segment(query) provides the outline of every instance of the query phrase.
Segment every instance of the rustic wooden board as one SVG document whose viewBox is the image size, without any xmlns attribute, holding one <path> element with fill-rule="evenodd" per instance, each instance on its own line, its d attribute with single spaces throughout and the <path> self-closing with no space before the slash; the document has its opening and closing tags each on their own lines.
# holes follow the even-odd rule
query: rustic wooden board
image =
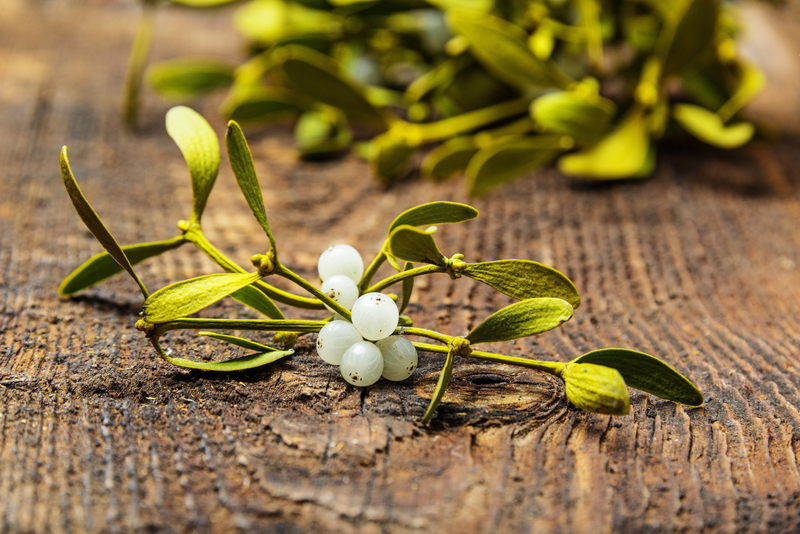
<svg viewBox="0 0 800 534">
<path fill-rule="evenodd" d="M 57 298 L 55 287 L 65 275 L 100 248 L 75 216 L 61 185 L 56 158 L 63 143 L 85 193 L 122 243 L 171 237 L 177 220 L 189 215 L 190 187 L 182 158 L 162 127 L 165 104 L 146 94 L 140 134 L 122 132 L 117 117 L 118 96 L 136 13 L 134 5 L 96 0 L 73 2 L 5 0 L 0 17 L 0 532 L 701 532 L 793 532 L 800 528 L 800 333 L 797 328 L 800 293 L 800 158 L 796 136 L 736 153 L 676 147 L 663 152 L 656 175 L 644 183 L 581 185 L 548 171 L 474 203 L 483 215 L 471 223 L 439 230 L 441 249 L 476 261 L 513 257 L 543 261 L 569 274 L 584 298 L 572 322 L 536 339 L 494 346 L 510 354 L 565 361 L 596 347 L 621 346 L 646 351 L 666 360 L 699 384 L 708 402 L 693 410 L 635 392 L 630 416 L 614 418 L 579 412 L 565 400 L 562 385 L 537 372 L 458 361 L 452 386 L 429 429 L 418 425 L 444 359 L 425 353 L 411 381 L 356 390 L 315 357 L 306 338 L 294 358 L 261 371 L 228 375 L 181 371 L 160 361 L 133 327 L 141 301 L 131 280 L 103 284 L 70 301 Z M 394 215 L 411 206 L 434 199 L 467 201 L 459 183 L 432 184 L 413 176 L 385 191 L 369 179 L 367 165 L 352 157 L 318 166 L 295 162 L 287 125 L 249 134 L 270 218 L 286 264 L 312 277 L 318 252 L 335 242 L 349 242 L 366 253 L 376 252 Z M 474 282 L 440 276 L 419 284 L 410 312 L 417 323 L 458 335 L 509 301 Z M 228 27 L 229 10 L 209 16 L 168 9 L 159 15 L 155 59 L 197 52 L 235 57 L 241 44 Z M 267 246 L 224 163 L 204 220 L 210 239 L 241 262 Z M 137 269 L 151 288 L 217 269 L 186 246 Z M 217 346 L 184 334 L 167 341 L 172 350 L 201 357 L 222 354 Z M 220 133 L 225 127 L 213 112 L 218 99 L 199 105 Z M 230 317 L 243 312 L 231 303 L 208 312 Z"/>
</svg>

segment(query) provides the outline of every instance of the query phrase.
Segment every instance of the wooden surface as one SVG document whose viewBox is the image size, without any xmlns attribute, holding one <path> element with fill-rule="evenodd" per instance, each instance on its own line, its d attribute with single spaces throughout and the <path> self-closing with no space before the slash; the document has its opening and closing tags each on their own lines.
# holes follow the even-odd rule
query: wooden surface
<svg viewBox="0 0 800 534">
<path fill-rule="evenodd" d="M 190 188 L 182 157 L 163 129 L 166 104 L 146 94 L 139 134 L 122 132 L 117 118 L 117 102 L 136 14 L 135 5 L 110 1 L 4 0 L 0 21 L 0 532 L 795 532 L 800 526 L 800 332 L 797 328 L 800 305 L 800 153 L 796 134 L 737 153 L 676 147 L 662 151 L 656 176 L 642 183 L 584 186 L 549 171 L 474 202 L 483 215 L 469 224 L 439 229 L 439 243 L 446 254 L 464 253 L 472 261 L 517 257 L 542 261 L 568 273 L 582 293 L 583 304 L 565 327 L 533 339 L 493 346 L 509 354 L 565 361 L 593 348 L 621 346 L 649 352 L 669 362 L 699 385 L 708 402 L 693 410 L 634 391 L 630 416 L 614 418 L 583 413 L 568 405 L 560 384 L 534 371 L 457 361 L 453 384 L 429 429 L 418 426 L 443 358 L 422 353 L 419 369 L 408 382 L 354 389 L 314 355 L 306 338 L 294 359 L 252 372 L 229 375 L 181 371 L 159 360 L 133 326 L 141 303 L 134 283 L 119 277 L 68 301 L 56 297 L 57 282 L 100 248 L 78 220 L 62 188 L 56 160 L 63 143 L 85 193 L 120 241 L 127 243 L 172 237 L 176 221 L 189 215 Z M 385 191 L 369 178 L 367 165 L 352 157 L 318 166 L 295 162 L 286 125 L 249 135 L 283 262 L 312 277 L 318 253 L 330 244 L 348 241 L 367 255 L 377 252 L 391 218 L 412 205 L 437 199 L 467 201 L 460 183 L 432 184 L 414 176 Z M 509 301 L 474 282 L 437 276 L 419 284 L 410 314 L 418 324 L 459 335 Z M 240 43 L 229 28 L 229 10 L 211 15 L 168 9 L 159 14 L 154 59 L 204 52 L 236 59 Z M 267 246 L 224 163 L 203 222 L 211 240 L 242 263 Z M 188 245 L 137 269 L 150 288 L 217 270 Z M 166 344 L 179 354 L 225 356 L 219 346 L 176 334 Z M 199 105 L 220 134 L 225 125 L 213 112 L 219 96 Z M 222 304 L 206 313 L 227 317 L 242 313 L 234 304 Z M 797 114 L 780 115 L 796 131 Z"/>
</svg>

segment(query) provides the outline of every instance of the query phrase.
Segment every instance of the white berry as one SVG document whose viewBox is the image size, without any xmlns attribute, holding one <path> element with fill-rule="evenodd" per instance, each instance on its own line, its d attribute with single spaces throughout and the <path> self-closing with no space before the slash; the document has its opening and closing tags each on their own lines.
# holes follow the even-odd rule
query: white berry
<svg viewBox="0 0 800 534">
<path fill-rule="evenodd" d="M 344 275 L 333 275 L 325 280 L 321 287 L 322 292 L 328 295 L 333 300 L 337 302 L 346 309 L 350 310 L 357 299 L 359 295 L 359 290 L 355 281 Z M 330 311 L 335 311 L 326 304 L 325 307 Z"/>
<path fill-rule="evenodd" d="M 342 275 L 346 276 L 357 283 L 360 281 L 364 271 L 363 262 L 361 256 L 356 249 L 349 245 L 344 244 L 340 244 L 328 248 L 321 255 L 318 262 L 318 269 L 320 278 L 323 282 L 332 276 L 337 275 Z"/>
<path fill-rule="evenodd" d="M 367 293 L 358 298 L 352 307 L 351 312 L 352 322 L 356 329 L 365 339 L 375 341 L 385 338 L 392 334 L 397 326 L 399 319 L 399 313 L 396 303 L 389 297 L 381 293 Z"/>
<path fill-rule="evenodd" d="M 346 321 L 333 321 L 323 326 L 317 337 L 317 351 L 321 358 L 326 362 L 335 365 L 339 365 L 346 350 L 356 343 L 363 340 L 352 324 Z"/>
<path fill-rule="evenodd" d="M 365 387 L 374 384 L 380 379 L 384 366 L 382 353 L 374 344 L 366 341 L 362 341 L 354 344 L 346 350 L 342 358 L 340 370 L 342 375 L 348 383 L 356 386 Z"/>
<path fill-rule="evenodd" d="M 387 379 L 393 381 L 401 381 L 407 379 L 413 372 L 416 368 L 418 363 L 418 357 L 416 349 L 408 339 L 397 335 L 392 335 L 375 343 L 383 355 L 384 365 L 382 376 Z"/>
</svg>

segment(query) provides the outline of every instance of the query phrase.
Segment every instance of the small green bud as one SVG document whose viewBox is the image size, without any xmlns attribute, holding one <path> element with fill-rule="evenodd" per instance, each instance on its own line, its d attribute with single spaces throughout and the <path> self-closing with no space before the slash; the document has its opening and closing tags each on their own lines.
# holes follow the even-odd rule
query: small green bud
<svg viewBox="0 0 800 534">
<path fill-rule="evenodd" d="M 630 399 L 626 384 L 621 374 L 615 369 L 609 367 L 593 364 L 579 364 L 569 363 L 561 375 L 565 383 L 567 398 L 578 408 L 595 413 L 614 415 L 624 415 L 630 412 Z"/>
</svg>

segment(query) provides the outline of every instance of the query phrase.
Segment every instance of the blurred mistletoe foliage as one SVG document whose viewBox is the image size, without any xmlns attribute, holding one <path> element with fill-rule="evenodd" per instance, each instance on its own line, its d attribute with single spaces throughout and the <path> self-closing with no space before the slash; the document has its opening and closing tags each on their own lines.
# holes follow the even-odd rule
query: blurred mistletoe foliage
<svg viewBox="0 0 800 534">
<path fill-rule="evenodd" d="M 147 83 L 164 98 L 187 100 L 221 88 L 229 89 L 220 111 L 225 118 L 245 123 L 264 123 L 288 116 L 296 117 L 296 146 L 303 159 L 326 159 L 352 148 L 369 159 L 377 179 L 389 183 L 408 171 L 422 153 L 421 173 L 437 181 L 464 173 L 469 194 L 479 196 L 502 184 L 555 162 L 562 174 L 604 180 L 647 177 L 654 169 L 658 140 L 688 134 L 708 144 L 729 150 L 743 145 L 754 136 L 755 126 L 741 117 L 740 110 L 761 90 L 766 80 L 760 71 L 741 57 L 736 46 L 738 27 L 733 5 L 710 0 L 252 0 L 240 5 L 233 16 L 237 30 L 248 40 L 251 58 L 240 66 L 211 58 L 187 57 L 154 64 L 147 71 Z M 231 0 L 182 0 L 174 2 L 202 8 L 226 3 Z"/>
</svg>

